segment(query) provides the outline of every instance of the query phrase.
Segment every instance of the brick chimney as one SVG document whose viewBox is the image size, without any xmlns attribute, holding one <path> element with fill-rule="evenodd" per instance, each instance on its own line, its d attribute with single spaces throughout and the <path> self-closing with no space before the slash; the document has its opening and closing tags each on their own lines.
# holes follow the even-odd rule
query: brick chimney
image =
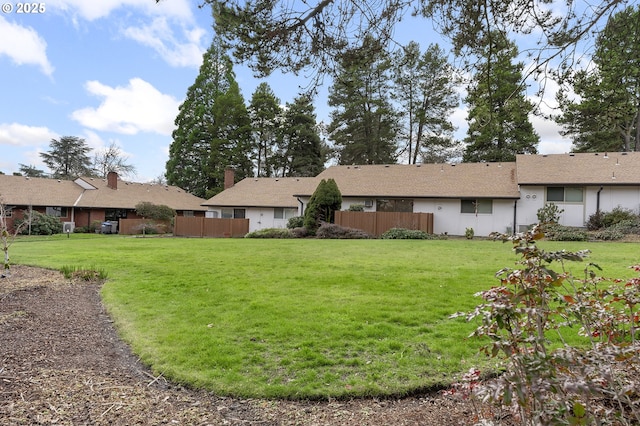
<svg viewBox="0 0 640 426">
<path fill-rule="evenodd" d="M 234 186 L 235 182 L 235 170 L 231 167 L 227 167 L 226 169 L 225 167 L 224 182 L 224 188 L 225 190 L 230 188 Z"/>
<path fill-rule="evenodd" d="M 107 187 L 113 189 L 117 189 L 118 173 L 112 171 L 107 173 Z"/>
</svg>

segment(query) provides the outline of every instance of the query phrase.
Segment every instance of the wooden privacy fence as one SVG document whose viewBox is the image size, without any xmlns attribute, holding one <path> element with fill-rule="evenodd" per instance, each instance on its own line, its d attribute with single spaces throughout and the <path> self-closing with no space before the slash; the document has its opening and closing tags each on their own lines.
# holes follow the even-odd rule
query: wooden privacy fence
<svg viewBox="0 0 640 426">
<path fill-rule="evenodd" d="M 430 234 L 433 234 L 433 213 L 383 212 L 335 211 L 335 223 L 341 226 L 359 229 L 377 237 L 392 228 L 402 228 L 414 230 L 420 230 Z"/>
<path fill-rule="evenodd" d="M 173 235 L 177 236 L 190 237 L 244 237 L 249 231 L 249 219 L 231 219 L 215 218 L 193 217 L 185 217 L 179 216 L 175 218 Z"/>
<path fill-rule="evenodd" d="M 169 221 L 161 221 L 146 219 L 120 219 L 118 224 L 119 228 L 116 232 L 120 234 L 129 235 L 142 234 L 142 227 L 146 225 L 152 226 L 156 229 L 156 233 L 167 233 L 171 232 L 171 227 Z"/>
</svg>

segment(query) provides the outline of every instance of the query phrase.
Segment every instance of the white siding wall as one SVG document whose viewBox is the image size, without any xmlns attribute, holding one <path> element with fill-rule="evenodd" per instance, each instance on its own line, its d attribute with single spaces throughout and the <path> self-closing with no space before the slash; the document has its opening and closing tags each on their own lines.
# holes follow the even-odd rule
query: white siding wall
<svg viewBox="0 0 640 426">
<path fill-rule="evenodd" d="M 249 232 L 267 228 L 286 228 L 289 219 L 274 219 L 274 208 L 245 208 L 245 218 L 249 219 Z M 215 217 L 219 218 L 222 217 L 221 210 L 220 208 L 210 208 L 206 213 L 206 217 Z"/>
<path fill-rule="evenodd" d="M 598 193 L 600 186 L 585 186 L 583 203 L 566 203 L 556 202 L 559 208 L 564 210 L 560 218 L 560 224 L 568 226 L 584 227 L 590 216 L 596 212 Z M 607 213 L 618 206 L 640 213 L 640 186 L 616 187 L 604 186 L 600 193 L 600 210 Z M 537 223 L 537 211 L 545 205 L 545 186 L 521 186 L 521 199 L 518 204 L 518 224 L 523 225 Z"/>
<path fill-rule="evenodd" d="M 479 213 L 475 214 L 461 213 L 461 199 L 439 199 L 435 200 L 417 200 L 414 204 L 414 212 L 430 212 L 434 214 L 434 234 L 448 233 L 450 235 L 465 235 L 466 228 L 473 228 L 475 236 L 487 236 L 493 232 L 499 232 L 504 233 L 513 227 L 513 212 L 514 200 L 504 200 L 494 199 L 492 213 L 488 214 Z"/>
<path fill-rule="evenodd" d="M 506 232 L 513 227 L 514 200 L 505 200 L 493 199 L 493 214 L 461 214 L 461 199 L 435 199 L 425 200 L 415 199 L 413 213 L 425 212 L 434 214 L 434 234 L 448 233 L 450 235 L 464 235 L 467 228 L 473 228 L 475 236 L 487 236 L 493 232 Z M 364 204 L 364 199 L 343 198 L 342 209 L 348 209 L 351 204 Z M 365 208 L 365 211 L 375 211 L 375 198 L 372 208 Z"/>
</svg>

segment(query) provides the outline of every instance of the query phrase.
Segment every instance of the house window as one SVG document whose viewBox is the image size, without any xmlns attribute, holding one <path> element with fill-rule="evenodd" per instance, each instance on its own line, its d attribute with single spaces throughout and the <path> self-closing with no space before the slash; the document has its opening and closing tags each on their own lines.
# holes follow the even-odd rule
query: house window
<svg viewBox="0 0 640 426">
<path fill-rule="evenodd" d="M 376 210 L 379 212 L 413 212 L 413 199 L 377 199 L 376 202 Z"/>
<path fill-rule="evenodd" d="M 297 216 L 297 209 L 289 208 L 274 208 L 274 219 L 289 219 L 293 217 Z"/>
<path fill-rule="evenodd" d="M 224 218 L 232 218 L 241 219 L 245 218 L 245 209 L 222 209 L 221 212 L 221 217 Z"/>
<path fill-rule="evenodd" d="M 192 210 L 186 210 L 184 211 L 183 212 L 183 216 L 186 217 L 194 217 L 194 211 Z"/>
<path fill-rule="evenodd" d="M 119 219 L 127 218 L 127 210 L 125 209 L 105 209 L 105 221 L 119 221 Z"/>
<path fill-rule="evenodd" d="M 583 202 L 583 189 L 580 187 L 547 187 L 546 201 L 551 202 L 574 202 L 578 203 Z"/>
<path fill-rule="evenodd" d="M 461 213 L 478 214 L 492 214 L 492 207 L 493 199 L 462 199 L 461 202 Z"/>
<path fill-rule="evenodd" d="M 57 217 L 67 217 L 67 208 L 65 207 L 46 207 L 46 215 Z"/>
</svg>

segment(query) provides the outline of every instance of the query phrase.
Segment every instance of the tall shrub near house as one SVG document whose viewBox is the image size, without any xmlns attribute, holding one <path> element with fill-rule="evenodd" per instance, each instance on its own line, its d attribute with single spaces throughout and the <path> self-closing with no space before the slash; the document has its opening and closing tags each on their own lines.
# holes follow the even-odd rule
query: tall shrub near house
<svg viewBox="0 0 640 426">
<path fill-rule="evenodd" d="M 305 211 L 304 220 L 304 226 L 308 231 L 313 236 L 322 222 L 334 223 L 335 211 L 340 209 L 342 204 L 342 195 L 334 179 L 323 180 L 319 184 L 312 196 Z"/>
<path fill-rule="evenodd" d="M 146 219 L 150 219 L 152 221 L 157 221 L 170 223 L 176 215 L 176 211 L 170 207 L 165 205 L 159 205 L 149 202 L 140 202 L 135 207 L 136 213 Z M 141 229 L 144 235 L 147 230 L 155 230 L 157 227 L 155 223 L 151 222 L 150 223 L 146 223 L 141 226 Z"/>
</svg>

